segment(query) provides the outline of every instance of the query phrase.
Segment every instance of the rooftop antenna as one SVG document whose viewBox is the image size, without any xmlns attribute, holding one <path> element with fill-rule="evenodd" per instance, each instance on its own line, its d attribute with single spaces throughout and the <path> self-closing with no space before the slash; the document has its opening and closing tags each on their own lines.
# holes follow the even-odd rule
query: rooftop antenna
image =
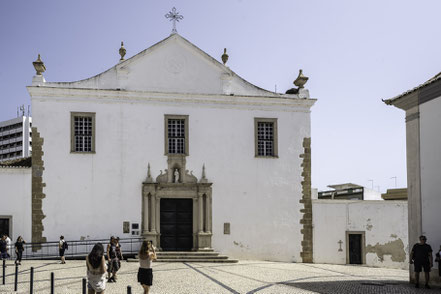
<svg viewBox="0 0 441 294">
<path fill-rule="evenodd" d="M 275 93 L 277 93 L 277 84 L 275 84 Z"/>
<path fill-rule="evenodd" d="M 25 116 L 25 108 L 24 104 L 20 106 L 20 109 L 22 116 Z"/>
<path fill-rule="evenodd" d="M 27 115 L 29 118 L 30 114 L 30 105 L 28 105 Z"/>
<path fill-rule="evenodd" d="M 17 117 L 19 117 L 19 107 L 17 105 Z"/>
<path fill-rule="evenodd" d="M 390 179 L 394 179 L 395 181 L 395 188 L 397 188 L 397 176 L 393 176 L 395 177 L 391 177 Z"/>
<path fill-rule="evenodd" d="M 374 187 L 374 181 L 371 179 L 372 180 L 368 180 L 368 182 L 371 182 L 371 187 L 373 191 Z"/>
</svg>

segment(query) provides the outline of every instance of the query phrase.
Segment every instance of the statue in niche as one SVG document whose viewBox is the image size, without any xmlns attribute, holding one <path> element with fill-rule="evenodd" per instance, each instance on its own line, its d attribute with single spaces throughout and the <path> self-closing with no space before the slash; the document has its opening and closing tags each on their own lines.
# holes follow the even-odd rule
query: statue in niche
<svg viewBox="0 0 441 294">
<path fill-rule="evenodd" d="M 176 168 L 174 172 L 174 183 L 178 183 L 179 181 L 180 176 L 179 173 L 179 169 Z"/>
</svg>

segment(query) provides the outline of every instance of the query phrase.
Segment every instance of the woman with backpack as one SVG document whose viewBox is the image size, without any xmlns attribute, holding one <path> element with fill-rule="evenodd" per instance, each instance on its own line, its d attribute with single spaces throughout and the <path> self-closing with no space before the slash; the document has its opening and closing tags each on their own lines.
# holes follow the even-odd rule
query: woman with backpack
<svg viewBox="0 0 441 294">
<path fill-rule="evenodd" d="M 155 250 L 151 241 L 143 241 L 139 253 L 139 258 L 140 266 L 138 272 L 138 281 L 144 289 L 144 294 L 148 294 L 149 290 L 152 285 L 153 277 L 151 262 L 156 259 L 156 254 Z"/>
<path fill-rule="evenodd" d="M 59 247 L 59 253 L 61 261 L 61 264 L 65 264 L 65 250 L 68 248 L 67 243 L 64 239 L 64 235 L 60 236 Z"/>
<path fill-rule="evenodd" d="M 96 243 L 89 255 L 86 258 L 87 275 L 88 283 L 88 294 L 100 293 L 104 294 L 106 286 L 106 274 L 107 268 L 104 256 L 104 246 L 100 243 Z"/>
</svg>

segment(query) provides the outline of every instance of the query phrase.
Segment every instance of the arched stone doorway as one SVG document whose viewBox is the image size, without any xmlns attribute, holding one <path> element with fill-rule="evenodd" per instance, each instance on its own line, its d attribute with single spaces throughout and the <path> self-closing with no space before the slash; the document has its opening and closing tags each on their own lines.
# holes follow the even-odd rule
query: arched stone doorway
<svg viewBox="0 0 441 294">
<path fill-rule="evenodd" d="M 205 177 L 205 166 L 200 181 L 193 174 L 188 172 L 185 167 L 186 162 L 185 156 L 177 155 L 168 155 L 168 168 L 154 180 L 151 176 L 149 165 L 148 170 L 148 176 L 146 180 L 143 184 L 142 193 L 142 234 L 145 239 L 152 240 L 155 246 L 161 250 L 168 251 L 184 251 L 211 250 L 212 226 L 212 183 L 209 183 Z"/>
</svg>

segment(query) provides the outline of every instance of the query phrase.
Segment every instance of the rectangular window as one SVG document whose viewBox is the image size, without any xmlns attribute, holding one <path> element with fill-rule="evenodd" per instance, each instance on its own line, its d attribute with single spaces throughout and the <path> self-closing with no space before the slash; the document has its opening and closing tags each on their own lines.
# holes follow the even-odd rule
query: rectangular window
<svg viewBox="0 0 441 294">
<path fill-rule="evenodd" d="M 95 113 L 71 113 L 71 152 L 90 153 L 95 153 Z"/>
<path fill-rule="evenodd" d="M 277 131 L 277 118 L 255 118 L 255 157 L 278 157 Z"/>
<path fill-rule="evenodd" d="M 181 154 L 188 155 L 188 116 L 184 115 L 165 115 L 165 154 Z"/>
</svg>

